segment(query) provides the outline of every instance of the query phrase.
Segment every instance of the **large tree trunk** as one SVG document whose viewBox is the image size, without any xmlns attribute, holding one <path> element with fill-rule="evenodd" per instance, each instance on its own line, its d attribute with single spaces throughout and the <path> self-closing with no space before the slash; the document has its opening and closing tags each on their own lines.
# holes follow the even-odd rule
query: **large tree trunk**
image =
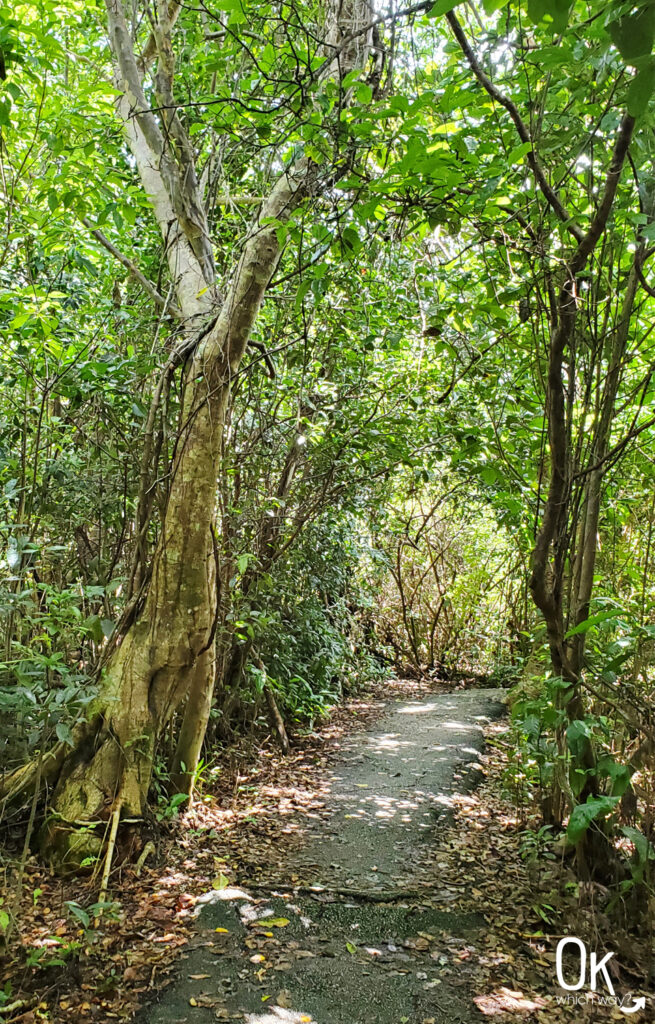
<svg viewBox="0 0 655 1024">
<path fill-rule="evenodd" d="M 234 701 L 253 647 L 252 642 L 233 639 L 229 655 L 225 657 L 220 679 L 214 680 L 214 676 L 196 674 L 187 700 L 173 763 L 173 784 L 179 792 L 192 796 L 194 772 L 197 766 L 211 710 L 214 690 L 218 685 L 230 703 Z M 305 406 L 300 410 L 297 428 L 293 433 L 278 483 L 274 493 L 279 503 L 279 512 L 273 516 L 262 517 L 256 549 L 257 558 L 247 571 L 242 582 L 242 595 L 246 597 L 264 573 L 268 572 L 278 553 L 278 546 L 286 515 L 286 503 L 303 449 L 297 442 L 308 419 L 312 418 L 314 409 Z M 281 715 L 274 722 L 275 734 L 280 735 Z M 265 694 L 269 710 L 274 699 L 270 690 Z"/>
<path fill-rule="evenodd" d="M 213 631 L 215 600 L 215 559 L 212 538 L 216 483 L 223 417 L 228 393 L 226 384 L 211 388 L 209 379 L 202 377 L 194 388 L 189 388 L 185 409 L 186 424 L 180 439 L 163 531 L 153 562 L 151 579 L 145 604 L 106 666 L 101 692 L 89 711 L 90 727 L 81 743 L 71 752 L 62 765 L 52 802 L 54 813 L 45 832 L 48 853 L 72 867 L 95 850 L 99 839 L 92 833 L 77 833 L 75 827 L 79 822 L 104 821 L 114 802 L 120 800 L 125 817 L 141 816 L 145 809 L 157 739 L 184 695 L 188 692 L 199 665 L 213 679 Z"/>
<path fill-rule="evenodd" d="M 188 693 L 185 710 L 171 767 L 171 791 L 192 796 L 196 770 L 198 766 L 211 712 L 216 674 L 215 663 L 215 647 L 213 642 L 197 661 Z"/>
<path fill-rule="evenodd" d="M 213 647 L 216 598 L 213 528 L 222 433 L 231 377 L 237 369 L 268 284 L 281 252 L 274 226 L 257 226 L 248 238 L 225 303 L 213 327 L 195 353 L 187 373 L 187 386 L 163 532 L 154 556 L 151 577 L 144 606 L 107 665 L 101 693 L 89 711 L 95 729 L 65 760 L 51 804 L 55 813 L 45 833 L 48 850 L 60 861 L 89 855 L 97 845 L 94 837 L 89 845 L 72 827 L 81 822 L 102 821 L 115 800 L 120 800 L 125 816 L 141 815 L 145 808 L 157 738 L 184 696 L 193 688 L 204 708 L 211 699 L 214 659 L 206 653 Z M 284 173 L 263 206 L 262 215 L 278 222 L 287 218 L 303 196 L 310 174 L 303 160 L 297 174 Z M 197 722 L 196 764 L 206 720 Z M 198 670 L 198 659 L 202 656 L 202 674 Z M 197 766 L 189 762 L 187 773 Z"/>
<path fill-rule="evenodd" d="M 253 326 L 281 252 L 278 230 L 317 186 L 317 167 L 304 156 L 279 176 L 246 238 L 218 315 L 207 331 L 208 313 L 215 298 L 214 269 L 207 218 L 198 187 L 191 145 L 178 118 L 172 94 L 174 64 L 171 34 L 177 7 L 160 0 L 152 38 L 138 63 L 134 43 L 126 24 L 122 0 L 105 0 L 119 96 L 117 108 L 145 190 L 164 238 L 168 263 L 188 346 L 195 347 L 185 377 L 186 386 L 166 513 L 143 605 L 105 666 L 101 689 L 70 753 L 50 758 L 47 782 L 55 782 L 51 815 L 42 833 L 42 846 L 53 860 L 72 869 L 101 851 L 107 818 L 116 806 L 126 818 L 144 814 L 158 738 L 185 696 L 190 695 L 180 751 L 185 754 L 186 782 L 196 766 L 207 720 L 214 680 L 214 636 L 216 621 L 216 566 L 214 525 L 223 428 L 231 381 L 240 364 Z M 359 30 L 371 15 L 367 0 L 352 0 L 338 6 L 339 16 L 346 17 L 345 41 L 327 61 L 325 73 L 338 76 L 367 60 L 369 36 Z M 148 64 L 157 59 L 154 91 L 162 111 L 160 123 L 145 96 L 143 82 Z M 24 790 L 29 784 L 29 772 L 16 783 Z M 359 29 L 353 41 L 347 36 L 351 23 Z M 328 18 L 336 18 L 336 9 L 330 6 Z"/>
</svg>

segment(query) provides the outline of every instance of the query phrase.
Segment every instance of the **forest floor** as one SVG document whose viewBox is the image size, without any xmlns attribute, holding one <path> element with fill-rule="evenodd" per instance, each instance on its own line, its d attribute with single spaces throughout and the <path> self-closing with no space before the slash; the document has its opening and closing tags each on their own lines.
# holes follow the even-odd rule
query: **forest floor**
<svg viewBox="0 0 655 1024">
<path fill-rule="evenodd" d="M 138 879 L 128 864 L 111 877 L 115 905 L 94 925 L 80 920 L 79 910 L 97 899 L 94 888 L 52 878 L 35 864 L 29 864 L 29 905 L 21 913 L 22 948 L 1 975 L 0 1022 L 131 1021 L 136 1011 L 139 1024 L 205 1024 L 222 1019 L 258 1024 L 446 1024 L 603 1021 L 623 1019 L 626 1012 L 584 992 L 576 1005 L 561 1003 L 555 975 L 555 945 L 561 934 L 595 934 L 599 958 L 606 921 L 575 888 L 564 866 L 542 861 L 525 863 L 519 854 L 525 822 L 504 792 L 508 766 L 502 734 L 502 692 L 460 689 L 447 693 L 412 683 L 391 683 L 351 701 L 285 759 L 272 747 L 235 750 L 209 794 L 184 815 L 168 823 L 155 853 Z M 613 941 L 622 956 L 613 982 L 628 1007 L 643 988 L 644 945 L 614 930 Z M 652 1019 L 637 1010 L 631 1021 Z"/>
</svg>

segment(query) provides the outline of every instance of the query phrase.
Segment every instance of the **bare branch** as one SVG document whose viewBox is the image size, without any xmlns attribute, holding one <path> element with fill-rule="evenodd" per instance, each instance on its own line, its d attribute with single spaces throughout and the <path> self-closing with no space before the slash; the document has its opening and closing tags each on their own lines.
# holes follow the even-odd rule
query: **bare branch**
<svg viewBox="0 0 655 1024">
<path fill-rule="evenodd" d="M 149 68 L 157 53 L 157 47 L 154 31 L 150 36 L 143 50 L 138 59 L 138 65 L 140 70 L 144 72 Z M 171 0 L 168 6 L 167 22 L 170 30 L 174 25 L 182 9 L 182 5 L 176 0 Z"/>
</svg>

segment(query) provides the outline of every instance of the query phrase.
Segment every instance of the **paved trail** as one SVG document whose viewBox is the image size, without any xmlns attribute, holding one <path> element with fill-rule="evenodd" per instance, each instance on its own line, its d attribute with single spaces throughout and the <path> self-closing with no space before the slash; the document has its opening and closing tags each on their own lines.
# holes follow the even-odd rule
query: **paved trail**
<svg viewBox="0 0 655 1024">
<path fill-rule="evenodd" d="M 475 1007 L 464 978 L 444 969 L 449 960 L 445 939 L 475 942 L 486 926 L 483 918 L 438 909 L 439 877 L 435 866 L 440 820 L 447 815 L 453 795 L 471 789 L 478 779 L 475 762 L 484 744 L 483 726 L 502 713 L 502 691 L 470 690 L 413 701 L 394 702 L 370 731 L 349 736 L 334 767 L 327 804 L 331 815 L 306 831 L 304 846 L 289 853 L 284 874 L 270 891 L 244 884 L 242 889 L 209 893 L 198 915 L 198 945 L 181 961 L 178 981 L 162 992 L 161 1002 L 144 1010 L 140 1024 L 210 1024 L 220 1019 L 254 1024 L 472 1024 L 485 1020 Z"/>
</svg>

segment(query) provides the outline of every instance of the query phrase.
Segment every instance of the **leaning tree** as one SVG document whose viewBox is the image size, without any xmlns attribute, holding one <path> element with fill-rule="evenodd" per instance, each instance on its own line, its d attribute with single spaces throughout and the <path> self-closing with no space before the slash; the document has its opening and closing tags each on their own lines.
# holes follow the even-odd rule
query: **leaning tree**
<svg viewBox="0 0 655 1024">
<path fill-rule="evenodd" d="M 116 94 L 116 113 L 124 131 L 126 163 L 136 170 L 162 237 L 170 285 L 166 299 L 130 260 L 127 268 L 175 323 L 175 344 L 165 364 L 146 425 L 137 545 L 140 552 L 131 600 L 104 661 L 99 695 L 73 733 L 73 746 L 61 742 L 33 765 L 27 765 L 5 780 L 4 795 L 12 798 L 45 782 L 53 786 L 50 817 L 42 835 L 55 859 L 73 866 L 101 849 L 102 834 L 91 827 L 110 818 L 141 816 L 144 812 L 158 737 L 185 700 L 187 711 L 178 762 L 191 772 L 199 754 L 212 701 L 217 617 L 216 570 L 220 540 L 215 524 L 217 486 L 224 443 L 224 424 L 230 393 L 268 287 L 281 258 L 292 219 L 305 207 L 333 190 L 340 177 L 356 163 L 357 151 L 343 114 L 350 102 L 369 99 L 380 80 L 379 18 L 367 0 L 266 5 L 250 12 L 239 3 L 188 10 L 174 0 L 124 7 L 123 0 L 106 0 L 108 36 Z M 245 208 L 257 211 L 236 243 L 233 265 L 218 269 L 215 256 L 216 158 L 221 140 L 215 132 L 209 146 L 195 146 L 189 113 L 198 109 L 225 111 L 236 89 L 229 61 L 200 62 L 206 77 L 185 75 L 177 55 L 200 41 L 201 53 L 235 39 L 265 83 L 250 106 L 241 96 L 233 101 L 252 112 L 258 136 L 267 142 L 267 188 L 263 196 L 245 197 Z M 158 402 L 172 374 L 182 366 L 183 395 L 161 531 L 151 560 L 146 558 L 147 494 L 151 471 L 153 425 Z M 277 52 L 285 55 L 284 72 L 271 71 Z M 89 219 L 87 226 L 100 242 L 107 241 Z M 251 32 L 249 14 L 257 20 L 257 33 Z M 270 120 L 276 124 L 276 137 L 270 142 Z M 255 38 L 258 54 L 250 48 L 248 39 Z"/>
</svg>

